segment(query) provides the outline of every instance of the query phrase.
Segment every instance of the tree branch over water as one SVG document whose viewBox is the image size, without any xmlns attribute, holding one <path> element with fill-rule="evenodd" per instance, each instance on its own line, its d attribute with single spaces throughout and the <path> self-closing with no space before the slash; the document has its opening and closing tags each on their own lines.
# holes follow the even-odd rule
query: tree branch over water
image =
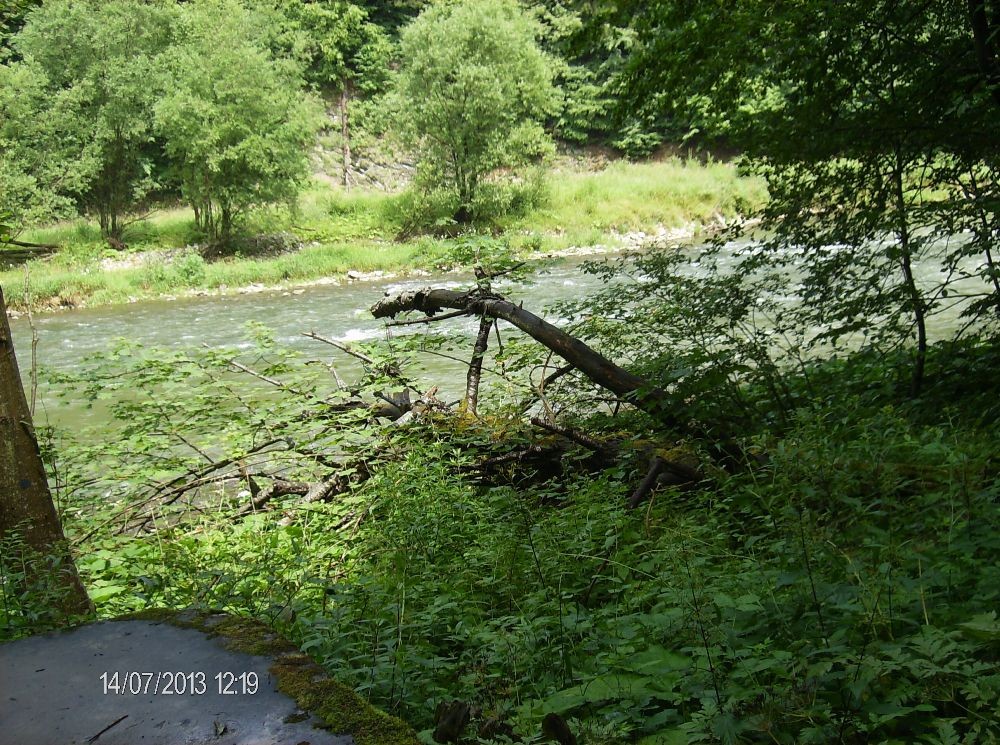
<svg viewBox="0 0 1000 745">
<path fill-rule="evenodd" d="M 371 311 L 375 318 L 392 318 L 401 313 L 416 311 L 431 316 L 444 309 L 453 309 L 507 321 L 564 359 L 594 382 L 645 411 L 667 426 L 680 428 L 680 423 L 676 416 L 666 410 L 664 392 L 641 377 L 631 373 L 600 354 L 585 343 L 501 296 L 479 290 L 460 292 L 451 290 L 426 288 L 420 290 L 404 292 L 384 299 L 372 306 Z"/>
</svg>

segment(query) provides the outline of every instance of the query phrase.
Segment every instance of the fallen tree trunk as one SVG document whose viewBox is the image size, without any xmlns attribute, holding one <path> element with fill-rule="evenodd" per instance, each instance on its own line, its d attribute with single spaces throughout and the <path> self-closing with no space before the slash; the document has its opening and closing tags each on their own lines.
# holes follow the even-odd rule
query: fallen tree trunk
<svg viewBox="0 0 1000 745">
<path fill-rule="evenodd" d="M 59 249 L 61 247 L 57 244 L 51 244 L 27 242 L 13 239 L 2 241 L 3 245 L 10 245 L 28 249 L 33 249 L 50 253 Z"/>
<path fill-rule="evenodd" d="M 33 259 L 48 256 L 58 250 L 59 246 L 50 244 L 38 244 L 15 240 L 0 241 L 0 265 L 13 265 L 23 263 Z"/>
<path fill-rule="evenodd" d="M 304 482 L 292 482 L 276 478 L 272 483 L 259 491 L 252 499 L 250 504 L 237 513 L 237 517 L 244 517 L 264 508 L 272 499 L 293 494 L 303 496 L 309 493 L 310 485 Z"/>
<path fill-rule="evenodd" d="M 500 296 L 479 290 L 464 292 L 429 288 L 406 292 L 383 299 L 370 309 L 375 318 L 392 318 L 401 313 L 416 311 L 432 316 L 444 309 L 452 309 L 507 321 L 564 359 L 587 376 L 590 380 L 653 416 L 667 426 L 678 427 L 680 423 L 666 408 L 664 392 L 643 378 L 627 371 L 594 350 L 585 343 Z"/>
</svg>

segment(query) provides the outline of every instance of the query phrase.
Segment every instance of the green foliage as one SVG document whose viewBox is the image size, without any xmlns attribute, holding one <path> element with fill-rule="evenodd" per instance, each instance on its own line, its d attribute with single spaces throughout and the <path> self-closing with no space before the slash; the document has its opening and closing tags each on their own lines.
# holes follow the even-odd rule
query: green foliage
<svg viewBox="0 0 1000 745">
<path fill-rule="evenodd" d="M 6 61 L 12 54 L 10 47 L 10 38 L 19 31 L 24 24 L 27 15 L 30 10 L 40 4 L 41 0 L 1 0 L 0 5 L 0 62 Z"/>
<path fill-rule="evenodd" d="M 152 262 L 148 263 L 143 273 L 143 283 L 151 288 L 164 292 L 177 287 L 198 287 L 204 284 L 207 273 L 206 262 L 199 253 L 192 251 L 186 251 L 168 263 L 162 262 Z"/>
<path fill-rule="evenodd" d="M 997 343 L 985 318 L 997 307 L 995 81 L 980 53 L 996 40 L 969 33 L 969 4 L 940 0 L 916 10 L 903 3 L 666 2 L 650 5 L 546 2 L 525 8 L 497 0 L 432 4 L 403 32 L 395 114 L 421 159 L 416 189 L 400 196 L 315 191 L 297 209 L 258 208 L 294 196 L 316 120 L 301 86 L 380 88 L 389 38 L 420 3 L 280 3 L 259 12 L 226 0 L 171 5 L 168 88 L 150 119 L 201 226 L 222 237 L 241 213 L 250 229 L 293 230 L 320 243 L 279 256 L 211 262 L 189 249 L 114 273 L 92 271 L 103 255 L 97 229 L 83 222 L 50 229 L 72 245 L 35 271 L 37 296 L 104 297 L 317 277 L 350 268 L 479 265 L 481 277 L 515 268 L 518 251 L 614 240 L 614 232 L 680 225 L 759 210 L 766 229 L 759 242 L 731 241 L 731 232 L 689 253 L 667 248 L 589 268 L 606 279 L 605 290 L 556 311 L 580 336 L 659 386 L 688 429 L 682 443 L 625 406 L 612 417 L 606 393 L 570 373 L 545 392 L 547 412 L 616 444 L 616 464 L 596 472 L 590 452 L 571 444 L 561 457 L 482 469 L 483 458 L 547 442 L 521 424 L 524 403 L 500 409 L 486 390 L 478 419 L 426 414 L 407 426 L 377 427 L 324 368 L 280 347 L 266 328 L 251 325 L 246 346 L 223 350 L 148 350 L 128 341 L 50 384 L 103 419 L 96 430 L 61 433 L 47 451 L 68 533 L 79 545 L 81 570 L 104 617 L 155 606 L 217 608 L 265 619 L 373 702 L 404 716 L 429 739 L 437 703 L 457 699 L 473 704 L 480 741 L 509 740 L 486 726 L 535 742 L 546 713 L 563 716 L 582 743 L 997 742 L 1000 681 Z M 546 186 L 523 168 L 550 149 L 542 124 L 577 142 L 601 137 L 636 155 L 649 150 L 680 123 L 743 147 L 757 179 L 741 179 L 732 165 L 671 162 L 566 170 Z M 16 126 L 0 124 L 4 233 L 84 192 L 82 169 L 67 170 L 68 191 L 53 190 L 48 152 L 23 146 Z M 399 389 L 393 373 L 422 350 L 464 349 L 467 339 L 396 332 L 360 369 L 336 365 L 368 397 Z M 31 583 L 30 564 L 13 544 L 0 547 L 3 636 L 33 631 L 51 597 Z M 685 490 L 661 486 L 638 511 L 624 508 L 653 451 L 699 456 L 707 479 Z M 45 105 L 51 71 L 27 55 L 1 69 L 0 107 L 11 118 Z M 357 478 L 371 476 L 329 503 L 280 498 L 245 519 L 235 514 L 275 479 Z M 524 391 L 547 361 L 536 345 L 505 333 L 493 367 L 512 390 Z M 185 246 L 191 220 L 180 212 L 133 234 L 143 242 Z M 383 239 L 424 228 L 457 234 L 467 219 L 509 230 L 506 235 L 463 234 L 391 245 Z M 975 338 L 935 340 L 935 316 L 962 302 Z M 66 145 L 54 117 L 37 121 L 38 141 Z M 220 464 L 227 477 L 208 484 L 190 476 Z M 627 110 L 612 118 L 621 82 Z"/>
<path fill-rule="evenodd" d="M 557 84 L 564 96 L 564 105 L 554 118 L 554 130 L 559 139 L 575 143 L 607 142 L 631 158 L 649 156 L 669 133 L 678 136 L 684 134 L 659 115 L 651 115 L 645 111 L 618 111 L 619 78 L 637 41 L 636 25 L 641 24 L 642 13 L 634 14 L 626 3 L 547 0 L 535 4 L 534 10 L 546 28 L 544 45 L 554 56 Z"/>
<path fill-rule="evenodd" d="M 1000 303 L 1000 287 L 987 233 L 995 236 L 995 162 L 996 138 L 991 123 L 997 111 L 989 75 L 977 62 L 969 5 L 952 0 L 932 1 L 920 14 L 895 2 L 806 3 L 773 8 L 752 0 L 723 7 L 715 3 L 663 3 L 646 16 L 623 100 L 646 111 L 685 116 L 695 126 L 744 148 L 752 168 L 766 178 L 771 200 L 761 216 L 770 235 L 762 254 L 745 258 L 737 271 L 747 277 L 765 264 L 800 278 L 789 287 L 802 298 L 802 325 L 820 325 L 829 340 L 870 328 L 875 343 L 884 349 L 903 342 L 915 348 L 912 387 L 915 393 L 922 386 L 932 317 L 962 294 L 972 299 L 965 309 L 973 326 L 988 327 L 987 311 Z M 933 262 L 940 271 L 930 282 L 915 276 L 915 265 Z M 963 225 L 972 240 L 955 239 L 956 225 Z"/>
<path fill-rule="evenodd" d="M 12 237 L 14 228 L 11 224 L 13 215 L 8 212 L 0 212 L 0 243 L 9 241 Z"/>
<path fill-rule="evenodd" d="M 663 105 L 659 92 L 641 87 L 653 77 L 694 107 L 715 112 L 715 131 L 735 137 L 756 157 L 755 168 L 766 177 L 772 200 L 763 212 L 765 226 L 777 232 L 762 248 L 742 251 L 733 274 L 743 277 L 743 297 L 754 294 L 755 273 L 770 271 L 802 304 L 780 310 L 779 330 L 823 329 L 815 340 L 833 344 L 865 332 L 869 342 L 884 350 L 909 338 L 916 341 L 914 391 L 920 387 L 932 317 L 952 305 L 956 296 L 973 296 L 965 311 L 979 325 L 997 297 L 992 256 L 982 234 L 992 219 L 982 208 L 994 188 L 989 160 L 975 162 L 984 155 L 977 123 L 989 105 L 979 91 L 965 95 L 941 65 L 940 47 L 947 46 L 958 59 L 972 50 L 962 38 L 961 13 L 947 14 L 937 6 L 928 14 L 912 15 L 885 7 L 846 3 L 824 10 L 821 22 L 808 10 L 781 9 L 766 26 L 759 4 L 745 3 L 723 23 L 709 4 L 697 5 L 699 14 L 681 21 L 673 6 L 662 6 L 661 22 L 681 25 L 677 33 L 649 38 L 648 52 L 664 55 L 645 72 L 635 71 L 642 91 Z M 779 28 L 797 43 L 754 65 L 759 39 Z M 972 132 L 945 123 L 960 108 L 968 115 Z M 822 43 L 804 29 L 818 22 L 831 31 Z M 903 103 L 916 97 L 938 113 L 919 112 Z M 922 263 L 925 276 L 936 263 L 942 271 L 930 280 L 914 276 Z M 970 241 L 953 239 L 958 223 L 975 238 Z M 855 37 L 863 27 L 883 30 L 873 39 Z M 860 97 L 858 91 L 873 84 L 881 93 Z M 710 59 L 692 64 L 700 51 Z M 713 29 L 726 29 L 720 40 Z"/>
<path fill-rule="evenodd" d="M 66 612 L 60 613 L 54 609 L 65 608 L 67 603 L 67 587 L 56 578 L 64 571 L 67 554 L 56 551 L 43 553 L 27 544 L 20 529 L 7 530 L 0 540 L 0 641 L 63 628 L 67 622 Z"/>
<path fill-rule="evenodd" d="M 158 57 L 169 44 L 173 11 L 170 3 L 83 2 L 56 2 L 44 4 L 27 16 L 27 22 L 14 39 L 14 46 L 22 60 L 0 69 L 0 145 L 3 151 L 0 172 L 6 199 L 24 203 L 28 217 L 65 210 L 65 199 L 74 199 L 82 209 L 97 214 L 103 234 L 120 239 L 126 214 L 140 210 L 144 199 L 158 186 L 151 170 L 156 156 L 151 108 L 160 91 L 155 82 Z"/>
<path fill-rule="evenodd" d="M 3 54 L 5 59 L 7 53 L 6 44 L 9 34 L 23 23 L 24 16 L 29 8 L 29 3 L 22 0 L 5 0 L 0 6 L 0 40 L 4 45 Z"/>
<path fill-rule="evenodd" d="M 302 71 L 293 61 L 271 57 L 259 18 L 234 0 L 206 0 L 184 5 L 178 23 L 178 41 L 167 54 L 166 94 L 155 104 L 155 119 L 185 196 L 193 204 L 197 224 L 215 241 L 227 242 L 239 217 L 251 206 L 292 199 L 307 171 L 306 147 L 311 143 L 319 122 L 319 105 L 302 92 Z"/>
<path fill-rule="evenodd" d="M 557 108 L 557 96 L 552 84 L 552 64 L 535 43 L 541 29 L 510 0 L 433 5 L 425 10 L 402 34 L 400 51 L 402 63 L 396 86 L 397 117 L 401 135 L 420 154 L 418 185 L 424 192 L 445 191 L 453 201 L 454 211 L 450 216 L 461 222 L 491 218 L 489 198 L 482 195 L 490 180 L 509 180 L 498 171 L 524 165 L 543 157 L 552 147 L 540 123 Z"/>
<path fill-rule="evenodd" d="M 644 463 L 639 454 L 598 475 L 579 470 L 571 449 L 563 475 L 505 487 L 469 477 L 483 446 L 503 453 L 531 441 L 515 422 L 492 413 L 475 423 L 447 418 L 379 431 L 326 407 L 338 399 L 326 374 L 275 344 L 266 328 L 255 326 L 248 349 L 177 353 L 125 345 L 80 375 L 73 385 L 113 414 L 115 435 L 60 440 L 59 468 L 68 531 L 83 542 L 81 568 L 103 615 L 155 606 L 218 608 L 266 619 L 371 701 L 428 730 L 438 702 L 460 698 L 480 708 L 474 727 L 495 716 L 526 738 L 537 732 L 544 713 L 558 712 L 586 743 L 913 741 L 990 741 L 999 735 L 993 714 L 1000 684 L 997 620 L 1000 480 L 995 457 L 995 415 L 972 428 L 968 413 L 996 403 L 996 388 L 943 386 L 915 405 L 898 406 L 899 391 L 872 386 L 905 374 L 905 358 L 893 363 L 872 355 L 813 365 L 797 373 L 778 373 L 788 404 L 780 425 L 766 414 L 743 419 L 744 442 L 768 454 L 766 465 L 715 475 L 693 491 L 660 490 L 644 511 L 623 507 Z M 146 495 L 129 484 L 166 481 L 213 458 L 241 456 L 249 473 L 279 468 L 283 478 L 310 478 L 323 454 L 347 452 L 391 453 L 363 486 L 330 503 L 294 505 L 233 523 L 230 511 L 248 497 L 243 480 L 153 512 L 157 534 L 137 538 L 114 534 L 107 513 L 134 509 L 133 526 L 142 518 Z M 963 362 L 957 378 L 993 369 L 994 347 L 966 345 L 931 352 Z M 455 250 L 484 263 L 503 260 L 503 246 L 471 238 Z M 285 384 L 267 387 L 227 371 L 234 358 Z M 606 420 L 616 436 L 653 437 L 636 417 Z M 771 384 L 763 373 L 741 392 L 746 401 L 771 401 Z M 379 367 L 398 356 L 370 348 L 377 361 L 361 384 L 385 390 Z M 275 438 L 285 443 L 263 461 L 251 455 L 252 447 Z M 693 407 L 701 419 L 730 416 L 732 405 Z M 706 379 L 687 398 L 718 387 Z"/>
<path fill-rule="evenodd" d="M 248 235 L 286 233 L 301 237 L 306 246 L 278 255 L 239 255 L 208 262 L 203 280 L 199 273 L 185 281 L 165 265 L 176 251 L 198 242 L 200 236 L 190 209 L 165 209 L 126 229 L 127 250 L 144 254 L 133 258 L 108 249 L 97 224 L 81 219 L 21 231 L 22 240 L 61 245 L 61 249 L 47 260 L 30 262 L 31 301 L 36 308 L 63 305 L 119 303 L 192 289 L 238 288 L 254 282 L 273 285 L 310 281 L 355 270 L 403 272 L 436 267 L 453 239 L 420 237 L 397 243 L 388 239 L 414 231 L 431 213 L 439 216 L 434 231 L 448 235 L 457 230 L 444 207 L 436 213 L 421 207 L 423 196 L 414 190 L 395 195 L 357 189 L 347 192 L 315 186 L 300 195 L 294 210 L 281 204 L 248 212 L 242 231 Z M 625 231 L 656 233 L 659 228 L 691 227 L 754 210 L 766 197 L 759 181 L 742 178 L 731 164 L 670 161 L 642 164 L 616 163 L 596 172 L 567 165 L 556 170 L 557 177 L 524 185 L 544 192 L 543 203 L 523 216 L 509 215 L 502 221 L 503 238 L 522 259 L 574 246 L 617 245 Z M 13 308 L 24 310 L 24 271 L 19 268 L 0 273 L 0 281 Z M 144 264 L 164 262 L 157 283 L 148 283 Z M 122 261 L 123 268 L 112 268 L 101 262 Z M 251 242 L 236 240 L 230 252 Z M 16 231 L 21 223 L 10 221 Z"/>
<path fill-rule="evenodd" d="M 392 47 L 384 29 L 368 20 L 368 11 L 360 5 L 351 2 L 305 3 L 285 0 L 277 5 L 287 20 L 290 44 L 293 55 L 303 60 L 306 66 L 305 75 L 310 83 L 324 89 L 341 89 L 348 84 L 367 92 L 376 92 L 383 88 L 387 78 Z"/>
</svg>

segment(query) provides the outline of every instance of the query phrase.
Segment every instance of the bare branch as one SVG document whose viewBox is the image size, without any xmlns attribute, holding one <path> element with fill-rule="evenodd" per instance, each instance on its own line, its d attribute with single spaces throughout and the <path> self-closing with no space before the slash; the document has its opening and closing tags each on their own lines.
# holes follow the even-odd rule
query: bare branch
<svg viewBox="0 0 1000 745">
<path fill-rule="evenodd" d="M 275 498 L 292 494 L 305 495 L 309 493 L 310 485 L 304 482 L 291 482 L 276 478 L 272 483 L 265 487 L 252 499 L 251 503 L 237 513 L 236 518 L 244 517 L 253 513 L 262 508 L 270 501 Z"/>
<path fill-rule="evenodd" d="M 627 371 L 595 351 L 585 343 L 500 296 L 479 291 L 457 292 L 449 289 L 427 289 L 405 292 L 383 299 L 370 309 L 375 318 L 388 318 L 409 311 L 420 311 L 432 316 L 445 308 L 451 308 L 507 321 L 566 360 L 597 384 L 624 398 L 669 426 L 679 426 L 680 422 L 665 409 L 665 394 L 646 380 Z"/>
<path fill-rule="evenodd" d="M 472 358 L 469 364 L 467 375 L 466 400 L 466 410 L 474 416 L 477 415 L 479 388 L 482 374 L 483 358 L 487 349 L 490 332 L 494 323 L 492 318 L 484 316 L 480 320 L 480 326 L 474 346 Z"/>
<path fill-rule="evenodd" d="M 554 434 L 564 437 L 592 451 L 600 453 L 606 453 L 610 451 L 610 447 L 606 444 L 580 431 L 565 427 L 546 421 L 539 417 L 532 417 L 531 423 Z"/>
<path fill-rule="evenodd" d="M 375 360 L 362 353 L 352 349 L 346 345 L 313 332 L 303 332 L 302 335 L 327 344 L 336 348 L 345 353 L 358 359 L 367 364 L 372 365 L 376 364 Z"/>
<path fill-rule="evenodd" d="M 661 457 L 654 456 L 651 461 L 647 473 L 636 489 L 630 497 L 628 501 L 628 508 L 633 509 L 643 502 L 651 493 L 655 487 L 659 476 L 664 470 L 666 463 Z"/>
<path fill-rule="evenodd" d="M 397 321 L 391 321 L 386 323 L 386 327 L 395 327 L 419 324 L 424 324 L 436 322 L 469 315 L 466 311 L 461 310 L 441 315 L 434 315 L 413 319 L 409 319 Z"/>
</svg>

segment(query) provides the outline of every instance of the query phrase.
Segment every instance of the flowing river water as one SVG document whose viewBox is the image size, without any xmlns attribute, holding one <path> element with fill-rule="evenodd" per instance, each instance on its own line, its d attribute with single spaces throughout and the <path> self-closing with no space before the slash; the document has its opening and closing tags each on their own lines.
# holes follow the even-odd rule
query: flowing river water
<svg viewBox="0 0 1000 745">
<path fill-rule="evenodd" d="M 358 372 L 357 362 L 338 351 L 302 334 L 311 331 L 344 343 L 374 339 L 386 334 L 383 322 L 372 317 L 368 309 L 386 294 L 424 287 L 467 288 L 474 285 L 470 274 L 442 273 L 421 276 L 318 285 L 291 290 L 268 290 L 221 296 L 206 296 L 92 308 L 36 315 L 33 322 L 38 336 L 37 365 L 57 371 L 73 372 L 86 357 L 106 350 L 121 337 L 150 346 L 178 348 L 203 346 L 248 346 L 246 324 L 254 320 L 272 329 L 277 342 L 319 359 L 334 359 L 341 374 L 348 379 Z M 599 278 L 583 273 L 579 265 L 589 257 L 566 258 L 535 275 L 530 283 L 495 287 L 511 299 L 556 324 L 562 319 L 545 309 L 556 302 L 581 298 L 602 285 Z M 441 387 L 449 394 L 461 391 L 466 370 L 465 361 L 436 357 L 426 360 L 416 372 L 418 379 Z M 52 423 L 71 426 L 97 423 L 91 420 L 101 413 L 71 403 L 45 408 Z M 26 317 L 11 322 L 22 373 L 27 383 L 30 364 L 31 331 Z M 473 337 L 479 321 L 474 318 L 460 318 L 440 323 L 435 328 Z M 956 312 L 935 316 L 932 331 L 938 339 L 959 324 Z M 918 267 L 924 282 L 932 283 L 938 272 L 937 266 Z M 393 330 L 397 333 L 419 333 L 424 325 Z M 472 349 L 463 350 L 459 356 L 467 359 Z M 43 385 L 39 392 L 44 399 L 49 392 Z"/>
<path fill-rule="evenodd" d="M 74 372 L 87 357 L 107 350 L 121 337 L 153 347 L 248 347 L 246 323 L 259 322 L 273 330 L 276 342 L 313 358 L 335 361 L 339 373 L 348 381 L 359 372 L 358 362 L 338 350 L 302 335 L 310 331 L 346 344 L 385 336 L 384 322 L 373 318 L 368 309 L 386 294 L 426 287 L 465 289 L 475 285 L 470 274 L 442 273 L 422 276 L 318 285 L 291 290 L 265 290 L 232 295 L 195 297 L 80 309 L 35 315 L 33 322 L 38 337 L 37 366 L 55 371 Z M 582 258 L 565 259 L 534 276 L 531 282 L 514 286 L 496 283 L 496 289 L 556 324 L 560 318 L 543 311 L 548 304 L 578 298 L 601 285 L 599 279 L 581 272 Z M 466 372 L 465 362 L 435 356 L 425 361 L 418 377 L 451 393 L 459 391 Z M 58 406 L 46 405 L 46 414 L 53 423 L 62 425 L 91 424 L 99 412 L 71 403 Z M 27 386 L 31 360 L 31 329 L 26 317 L 12 320 L 12 330 L 22 375 Z M 479 320 L 465 317 L 441 322 L 436 328 L 446 332 L 474 336 Z M 422 332 L 424 325 L 394 329 L 394 334 Z M 39 390 L 43 400 L 50 391 L 43 385 Z M 465 358 L 471 354 L 471 348 L 458 353 Z"/>
</svg>

